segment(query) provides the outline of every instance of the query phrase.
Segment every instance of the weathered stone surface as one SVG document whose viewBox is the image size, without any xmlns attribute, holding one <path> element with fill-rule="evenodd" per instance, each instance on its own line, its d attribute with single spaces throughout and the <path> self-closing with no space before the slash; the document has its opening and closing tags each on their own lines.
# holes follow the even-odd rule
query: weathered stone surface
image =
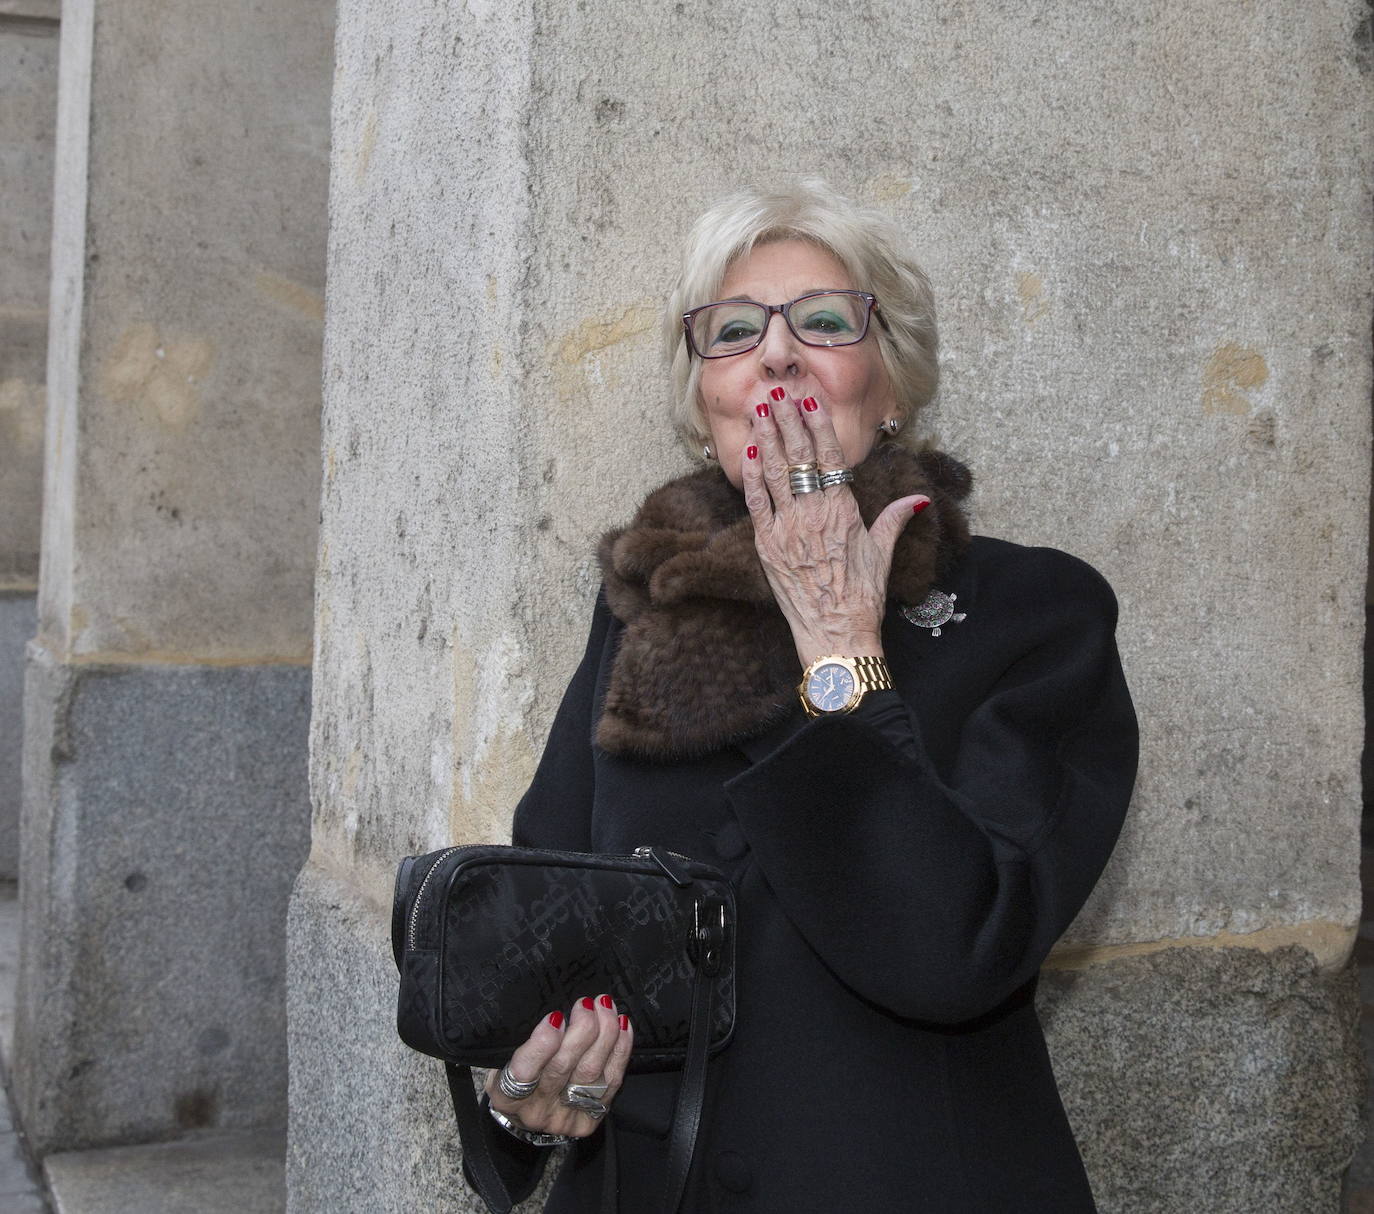
<svg viewBox="0 0 1374 1214">
<path fill-rule="evenodd" d="M 44 1171 L 52 1191 L 56 1214 L 220 1214 L 278 1214 L 285 1209 L 281 1133 L 261 1132 L 202 1135 L 167 1143 L 56 1154 L 44 1160 Z"/>
<path fill-rule="evenodd" d="M 286 898 L 309 847 L 305 755 L 310 675 L 306 668 L 81 667 L 59 664 L 37 644 L 31 646 L 27 685 L 25 807 L 21 839 L 21 952 L 15 1028 L 14 1093 L 29 1137 L 39 1152 L 157 1139 L 200 1128 L 237 1129 L 281 1123 L 286 1097 L 284 954 Z"/>
<path fill-rule="evenodd" d="M 51 23 L 43 35 L 26 26 L 16 27 L 0 21 L 0 129 L 0 169 L 6 182 L 6 204 L 0 216 L 0 246 L 7 250 L 3 294 L 6 308 L 22 305 L 46 311 L 51 224 L 53 145 L 58 85 L 56 24 Z M 1 11 L 0 18 L 12 15 Z"/>
<path fill-rule="evenodd" d="M 299 660 L 309 655 L 319 472 L 318 424 L 332 8 L 316 3 L 274 4 L 253 10 L 201 0 L 169 7 L 152 0 L 68 0 L 63 12 L 61 94 L 54 198 L 52 350 L 49 379 L 52 444 L 44 483 L 42 629 L 55 653 L 104 660 Z"/>
<path fill-rule="evenodd" d="M 69 0 L 63 5 L 54 181 L 47 436 L 38 639 L 29 668 L 25 821 L 21 843 L 23 936 L 16 1028 L 15 1093 L 34 1143 L 43 1151 L 170 1136 L 189 1129 L 281 1126 L 285 1110 L 284 930 L 287 893 L 308 847 L 306 760 L 312 589 L 319 477 L 318 426 L 332 7 L 307 2 L 251 8 L 196 0 L 169 8 L 149 0 Z M 11 5 L 0 30 L 24 15 Z"/>
<path fill-rule="evenodd" d="M 0 1208 L 7 1214 L 48 1214 L 40 1176 L 28 1152 L 5 1085 L 0 1082 Z M 14 915 L 14 887 L 12 883 L 0 882 L 0 1053 L 9 1047 L 4 1038 L 13 998 L 13 971 L 10 965 L 17 940 Z"/>
<path fill-rule="evenodd" d="M 1253 949 L 1171 949 L 1071 973 L 1046 972 L 1038 999 L 1061 1088 L 1103 1214 L 1193 1214 L 1202 1208 L 1213 1214 L 1313 1214 L 1338 1211 L 1341 1175 L 1363 1137 L 1361 1106 L 1365 1075 L 1358 1035 L 1359 999 L 1353 966 L 1333 975 L 1318 969 L 1307 952 L 1293 947 L 1265 955 Z"/>
<path fill-rule="evenodd" d="M 56 26 L 29 4 L 0 8 L 0 41 L 0 180 L 4 181 L 4 205 L 0 207 L 0 239 L 4 268 L 0 280 L 0 586 L 35 588 L 38 570 L 45 397 L 45 376 L 54 138 L 58 74 Z"/>
<path fill-rule="evenodd" d="M 33 32 L 36 25 L 40 23 L 55 25 L 60 18 L 61 0 L 0 0 L 0 19 L 4 19 L 6 23 L 25 32 Z"/>
<path fill-rule="evenodd" d="M 394 1025 L 394 966 L 389 955 L 389 923 L 349 885 L 338 884 L 312 866 L 305 867 L 291 899 L 288 959 L 288 1011 L 292 1101 L 287 1154 L 289 1208 L 297 1212 L 373 1208 L 380 1214 L 416 1208 L 437 1208 L 433 1197 L 454 1185 L 458 1156 L 446 1120 L 441 1064 L 408 1051 L 397 1037 Z M 346 1080 L 335 1059 L 353 1058 Z M 348 1097 L 339 1100 L 338 1083 L 348 1085 Z"/>
<path fill-rule="evenodd" d="M 19 949 L 19 913 L 17 883 L 12 881 L 0 881 L 0 1063 L 8 1074 L 11 1068 L 13 1056 L 13 1025 Z"/>
<path fill-rule="evenodd" d="M 18 874 L 18 829 L 21 799 L 24 663 L 25 648 L 36 629 L 36 602 L 33 593 L 6 593 L 0 589 L 0 879 L 15 880 Z"/>
<path fill-rule="evenodd" d="M 390 955 L 389 922 L 381 907 L 311 864 L 301 874 L 291 901 L 288 964 L 289 1049 L 292 1101 L 287 1154 L 288 1207 L 296 1214 L 327 1214 L 348 1209 L 393 1214 L 421 1208 L 449 1213 L 481 1210 L 461 1179 L 456 1129 L 441 1064 L 403 1046 L 395 1031 L 395 967 Z M 338 1058 L 353 1058 L 354 1065 L 340 1070 Z"/>
<path fill-rule="evenodd" d="M 714 21 L 711 10 L 529 4 L 464 14 L 430 1 L 344 2 L 336 79 L 324 542 L 319 572 L 318 828 L 335 849 L 376 860 L 407 839 L 440 840 L 457 827 L 495 834 L 535 753 L 584 633 L 597 532 L 625 518 L 646 487 L 683 466 L 661 418 L 664 379 L 654 329 L 682 229 L 706 201 L 737 182 L 816 170 L 893 211 L 929 261 L 942 310 L 946 384 L 930 426 L 975 468 L 982 530 L 1077 551 L 1105 571 L 1123 601 L 1122 644 L 1144 727 L 1144 760 L 1133 821 L 1077 938 L 1135 940 L 1253 931 L 1276 923 L 1356 922 L 1360 648 L 1368 481 L 1370 88 L 1357 60 L 1358 3 L 1255 10 L 1228 0 L 1152 8 L 871 3 L 864 21 L 765 3 Z M 824 142 L 795 108 L 763 102 L 769 81 L 825 74 L 834 93 Z M 738 96 L 752 119 L 720 131 L 681 98 Z M 378 787 L 418 808 L 407 823 L 380 808 Z"/>
</svg>

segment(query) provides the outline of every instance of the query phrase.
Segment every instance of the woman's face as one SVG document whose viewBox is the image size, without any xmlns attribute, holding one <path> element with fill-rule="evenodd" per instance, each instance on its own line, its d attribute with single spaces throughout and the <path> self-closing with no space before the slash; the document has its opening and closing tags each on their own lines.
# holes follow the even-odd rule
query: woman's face
<svg viewBox="0 0 1374 1214">
<path fill-rule="evenodd" d="M 848 465 L 857 466 L 870 452 L 883 419 L 900 415 L 872 326 L 864 340 L 854 345 L 828 348 L 805 345 L 796 339 L 781 315 L 774 314 L 760 345 L 746 353 L 702 362 L 698 392 L 716 456 L 731 483 L 740 489 L 742 451 L 751 441 L 751 422 L 760 401 L 773 408 L 790 408 L 807 396 L 815 396 L 830 413 Z M 731 265 L 721 286 L 720 299 L 745 298 L 764 304 L 783 304 L 813 291 L 834 289 L 864 290 L 868 285 L 853 282 L 841 264 L 832 254 L 806 241 L 793 239 L 764 244 Z M 774 403 L 769 392 L 780 385 L 789 399 Z"/>
</svg>

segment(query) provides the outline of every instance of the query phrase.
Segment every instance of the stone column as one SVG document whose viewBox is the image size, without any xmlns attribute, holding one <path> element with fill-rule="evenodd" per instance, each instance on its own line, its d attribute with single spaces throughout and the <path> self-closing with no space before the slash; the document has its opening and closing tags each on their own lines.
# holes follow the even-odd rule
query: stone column
<svg viewBox="0 0 1374 1214">
<path fill-rule="evenodd" d="M 331 10 L 308 2 L 256 7 L 199 0 L 170 7 L 148 0 L 68 0 L 63 9 L 53 244 L 49 403 L 38 637 L 28 652 L 21 897 L 22 931 L 13 1089 L 27 1133 L 39 1151 L 155 1139 L 193 1128 L 280 1125 L 285 1103 L 283 960 L 286 897 L 309 838 L 305 782 L 318 465 L 318 422 Z"/>
<path fill-rule="evenodd" d="M 53 144 L 57 94 L 58 0 L 5 0 L 0 5 L 0 175 L 5 183 L 5 205 L 0 210 L 0 251 L 5 267 L 0 294 L 0 879 L 14 880 L 18 874 L 18 824 L 20 807 L 23 659 L 25 645 L 35 633 L 43 453 L 43 429 Z"/>
<path fill-rule="evenodd" d="M 441 0 L 342 1 L 335 82 L 322 535 L 317 585 L 312 854 L 293 899 L 290 958 L 292 1097 L 288 1176 L 292 1211 L 475 1209 L 455 1175 L 454 1133 L 439 1067 L 396 1042 L 386 916 L 397 857 L 452 842 L 502 838 L 586 633 L 598 531 L 625 520 L 644 490 L 686 466 L 666 432 L 657 316 L 684 227 L 708 201 L 735 184 L 814 172 L 894 213 L 923 252 L 941 301 L 946 383 L 930 432 L 975 467 L 980 531 L 1073 550 L 1102 569 L 1121 595 L 1121 643 L 1143 724 L 1144 759 L 1132 818 L 1099 892 L 1052 959 L 1042 1004 L 1062 1085 L 1103 1210 L 1334 1211 L 1341 1170 L 1358 1137 L 1355 997 L 1346 967 L 1358 915 L 1359 677 L 1369 466 L 1369 38 L 1363 5 L 1201 3 L 756 5 L 470 4 L 462 16 Z"/>
</svg>

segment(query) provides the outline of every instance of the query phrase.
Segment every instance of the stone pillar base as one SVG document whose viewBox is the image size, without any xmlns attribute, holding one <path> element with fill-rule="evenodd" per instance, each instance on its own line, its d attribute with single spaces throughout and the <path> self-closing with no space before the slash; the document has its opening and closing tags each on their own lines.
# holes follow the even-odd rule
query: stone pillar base
<svg viewBox="0 0 1374 1214">
<path fill-rule="evenodd" d="M 23 709 L 24 656 L 27 644 L 35 635 L 37 624 L 36 592 L 32 591 L 0 591 L 0 880 L 16 880 L 18 876 L 18 824 L 20 815 Z"/>
<path fill-rule="evenodd" d="M 1038 1002 L 1066 1107 L 1080 1144 L 1102 1214 L 1196 1214 L 1314 1214 L 1339 1211 L 1342 1175 L 1364 1135 L 1360 1113 L 1365 1071 L 1358 1038 L 1359 998 L 1353 965 L 1333 975 L 1320 969 L 1309 952 L 1292 946 L 1266 954 L 1252 948 L 1174 948 L 1073 971 L 1044 971 Z"/>
<path fill-rule="evenodd" d="M 462 1179 L 456 1130 L 441 1065 L 404 1047 L 395 1030 L 396 972 L 390 953 L 389 907 L 374 905 L 312 862 L 302 871 L 291 900 L 288 940 L 289 1051 L 292 1110 L 288 1133 L 287 1168 L 288 1210 L 295 1214 L 363 1209 L 383 1214 L 421 1209 L 442 1214 L 481 1210 Z"/>
<path fill-rule="evenodd" d="M 99 666 L 63 664 L 37 643 L 29 645 L 25 697 L 25 791 L 21 832 L 21 950 L 16 1007 L 14 1093 L 26 1132 L 37 1153 L 160 1139 L 195 1129 L 281 1126 L 286 1110 L 284 943 L 288 890 L 308 852 L 309 820 L 306 761 L 311 675 L 307 667 Z"/>
</svg>

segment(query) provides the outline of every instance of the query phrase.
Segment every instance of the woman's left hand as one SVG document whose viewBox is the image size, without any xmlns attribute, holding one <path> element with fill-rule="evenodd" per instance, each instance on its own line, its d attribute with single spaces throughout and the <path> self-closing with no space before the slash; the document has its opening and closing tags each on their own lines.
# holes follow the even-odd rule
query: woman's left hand
<svg viewBox="0 0 1374 1214">
<path fill-rule="evenodd" d="M 813 396 L 799 400 L 789 397 L 756 408 L 752 424 L 755 442 L 741 453 L 744 496 L 754 523 L 757 550 L 775 598 L 789 624 L 803 667 L 822 655 L 881 656 L 881 630 L 893 551 L 901 529 L 931 500 L 922 494 L 905 497 L 889 504 L 868 529 L 847 484 L 797 496 L 791 493 L 787 465 L 816 461 L 823 472 L 848 466 L 829 414 Z"/>
</svg>

